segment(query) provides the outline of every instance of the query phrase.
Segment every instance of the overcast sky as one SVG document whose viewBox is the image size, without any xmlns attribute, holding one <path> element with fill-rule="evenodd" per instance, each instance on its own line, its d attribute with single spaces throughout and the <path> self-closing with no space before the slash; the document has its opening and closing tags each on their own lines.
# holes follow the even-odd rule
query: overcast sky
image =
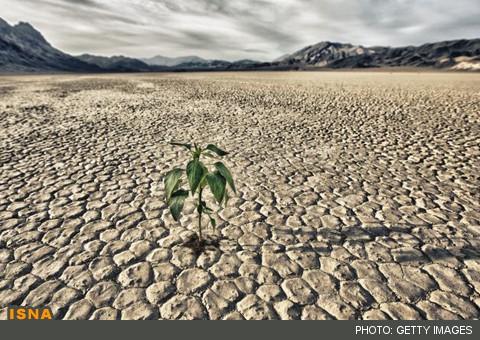
<svg viewBox="0 0 480 340">
<path fill-rule="evenodd" d="M 150 57 L 158 54 L 172 57 L 188 55 L 230 60 L 242 59 L 271 60 L 287 53 L 291 53 L 305 46 L 326 40 L 362 44 L 367 46 L 378 45 L 399 46 L 459 38 L 480 38 L 480 0 L 230 0 L 4 0 L 0 0 L 0 16 L 11 24 L 23 21 L 29 22 L 43 34 L 52 45 L 70 54 L 88 53 L 108 56 L 120 54 L 135 57 Z"/>
</svg>

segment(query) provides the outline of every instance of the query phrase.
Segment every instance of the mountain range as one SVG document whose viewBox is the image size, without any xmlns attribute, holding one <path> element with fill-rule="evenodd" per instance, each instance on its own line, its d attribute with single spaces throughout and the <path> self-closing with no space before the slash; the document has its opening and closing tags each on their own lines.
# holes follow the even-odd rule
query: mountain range
<svg viewBox="0 0 480 340">
<path fill-rule="evenodd" d="M 134 71 L 140 71 L 142 72 L 151 70 L 151 67 L 142 61 L 137 59 L 121 56 L 106 57 L 87 54 L 83 54 L 75 57 L 84 62 L 95 65 L 100 68 L 104 70 L 129 72 Z"/>
<path fill-rule="evenodd" d="M 149 65 L 173 67 L 185 63 L 191 63 L 204 64 L 208 61 L 204 59 L 197 56 L 189 56 L 173 58 L 158 55 L 151 58 L 141 58 L 140 60 L 144 62 Z"/>
<path fill-rule="evenodd" d="M 312 46 L 308 46 L 294 53 L 279 60 L 279 64 L 317 67 L 340 68 L 396 67 L 424 67 L 466 69 L 480 69 L 480 38 L 470 40 L 458 40 L 430 43 L 419 46 L 395 47 L 370 47 L 332 42 L 322 42 Z"/>
<path fill-rule="evenodd" d="M 446 41 L 415 46 L 399 47 L 384 47 L 380 46 L 370 47 L 327 41 L 306 47 L 296 52 L 282 56 L 271 62 L 261 62 L 245 59 L 232 62 L 223 60 L 209 60 L 194 56 L 172 58 L 159 55 L 149 58 L 138 59 L 122 56 L 105 57 L 86 54 L 72 56 L 52 47 L 40 32 L 27 23 L 21 22 L 12 26 L 0 18 L 0 73 L 66 72 L 128 72 L 216 70 L 278 70 L 360 68 L 387 67 L 423 67 L 460 70 L 480 70 L 480 39 Z"/>
</svg>

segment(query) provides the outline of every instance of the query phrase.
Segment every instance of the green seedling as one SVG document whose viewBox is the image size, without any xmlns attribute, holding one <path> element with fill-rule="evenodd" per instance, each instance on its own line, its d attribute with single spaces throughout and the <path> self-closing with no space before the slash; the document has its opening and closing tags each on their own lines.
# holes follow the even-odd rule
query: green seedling
<svg viewBox="0 0 480 340">
<path fill-rule="evenodd" d="M 198 238 L 201 244 L 203 242 L 202 233 L 202 215 L 208 215 L 210 224 L 214 229 L 216 226 L 216 220 L 212 216 L 213 210 L 207 204 L 203 197 L 205 189 L 209 188 L 215 200 L 218 204 L 226 206 L 229 197 L 228 194 L 227 184 L 235 194 L 236 192 L 234 182 L 230 171 L 223 163 L 219 161 L 209 164 L 202 162 L 201 157 L 204 156 L 213 160 L 217 157 L 222 157 L 229 154 L 212 144 L 207 145 L 206 148 L 201 148 L 196 144 L 170 143 L 170 144 L 186 148 L 190 153 L 191 159 L 184 169 L 178 167 L 174 168 L 167 173 L 164 180 L 165 188 L 165 200 L 175 221 L 179 220 L 185 201 L 190 194 L 196 199 L 196 210 L 198 214 Z M 188 182 L 189 190 L 183 189 L 182 185 Z"/>
</svg>

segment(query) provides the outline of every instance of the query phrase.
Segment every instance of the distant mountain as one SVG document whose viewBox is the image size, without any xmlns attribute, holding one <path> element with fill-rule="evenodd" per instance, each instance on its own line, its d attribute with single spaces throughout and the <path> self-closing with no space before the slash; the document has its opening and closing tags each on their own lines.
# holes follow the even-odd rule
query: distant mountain
<svg viewBox="0 0 480 340">
<path fill-rule="evenodd" d="M 231 64 L 240 65 L 249 65 L 260 64 L 261 62 L 249 59 L 243 59 L 235 61 Z"/>
<path fill-rule="evenodd" d="M 202 62 L 185 62 L 174 66 L 171 68 L 178 69 L 211 69 L 224 69 L 229 67 L 233 64 L 232 63 L 227 61 L 221 60 L 205 60 Z"/>
<path fill-rule="evenodd" d="M 188 56 L 172 58 L 162 56 L 158 55 L 151 58 L 141 58 L 140 60 L 144 62 L 149 65 L 160 66 L 166 66 L 171 67 L 176 66 L 182 64 L 204 64 L 208 61 L 204 59 L 197 56 Z"/>
<path fill-rule="evenodd" d="M 106 57 L 87 54 L 83 54 L 76 57 L 79 59 L 90 64 L 93 64 L 101 68 L 106 70 L 131 72 L 132 71 L 151 71 L 152 69 L 149 65 L 137 59 L 121 56 Z"/>
<path fill-rule="evenodd" d="M 421 45 L 417 47 L 413 46 L 391 48 L 378 46 L 370 47 L 332 42 L 322 42 L 312 46 L 308 46 L 278 61 L 278 65 L 290 65 L 335 68 L 393 67 L 424 67 L 466 69 L 474 69 L 480 66 L 480 38 L 470 40 L 462 40 L 446 41 Z"/>
<path fill-rule="evenodd" d="M 97 66 L 87 63 L 60 51 L 51 46 L 40 33 L 27 23 L 21 22 L 13 26 L 9 25 L 7 22 L 0 18 L 0 73 L 6 73 L 41 72 L 96 72 L 101 71 Z"/>
<path fill-rule="evenodd" d="M 164 66 L 169 67 L 172 69 L 207 69 L 240 68 L 244 66 L 249 66 L 254 64 L 258 64 L 259 62 L 252 60 L 245 59 L 232 62 L 217 59 L 209 60 L 196 56 L 189 56 L 173 58 L 166 57 L 158 55 L 151 58 L 145 58 L 139 59 L 151 66 Z"/>
</svg>

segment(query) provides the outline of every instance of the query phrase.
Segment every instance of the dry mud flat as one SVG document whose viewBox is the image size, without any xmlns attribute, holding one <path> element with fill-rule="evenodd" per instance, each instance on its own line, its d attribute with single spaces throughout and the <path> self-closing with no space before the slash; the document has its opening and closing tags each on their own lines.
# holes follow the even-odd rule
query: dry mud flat
<svg viewBox="0 0 480 340">
<path fill-rule="evenodd" d="M 296 73 L 237 73 L 83 76 L 2 77 L 0 83 L 0 314 L 5 319 L 7 305 L 50 306 L 58 319 L 81 319 L 476 319 L 480 317 L 480 74 L 431 73 Z M 196 227 L 194 214 L 187 214 L 178 224 L 173 221 L 164 204 L 162 179 L 168 168 L 186 161 L 186 153 L 165 143 L 170 140 L 212 142 L 231 152 L 225 163 L 233 170 L 239 192 L 220 213 L 216 231 L 208 230 L 220 243 L 199 256 L 183 245 Z"/>
</svg>

